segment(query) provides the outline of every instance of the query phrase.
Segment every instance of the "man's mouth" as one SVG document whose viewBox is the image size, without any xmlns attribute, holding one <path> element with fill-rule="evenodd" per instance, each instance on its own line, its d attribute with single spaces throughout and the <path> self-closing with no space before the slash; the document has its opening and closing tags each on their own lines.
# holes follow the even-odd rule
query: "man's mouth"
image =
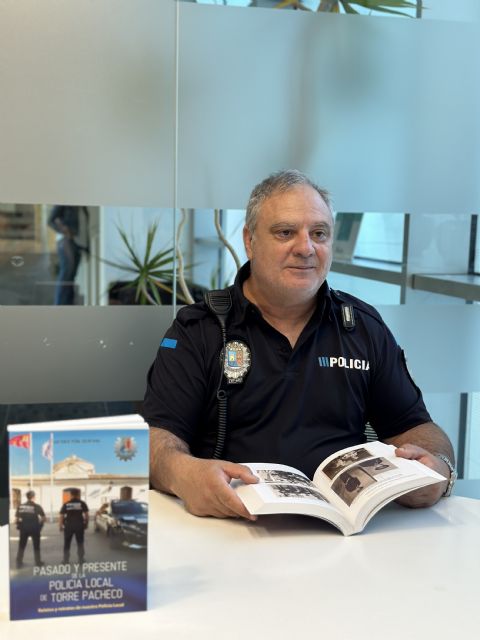
<svg viewBox="0 0 480 640">
<path fill-rule="evenodd" d="M 299 270 L 309 270 L 317 268 L 313 265 L 292 265 L 287 268 Z"/>
</svg>

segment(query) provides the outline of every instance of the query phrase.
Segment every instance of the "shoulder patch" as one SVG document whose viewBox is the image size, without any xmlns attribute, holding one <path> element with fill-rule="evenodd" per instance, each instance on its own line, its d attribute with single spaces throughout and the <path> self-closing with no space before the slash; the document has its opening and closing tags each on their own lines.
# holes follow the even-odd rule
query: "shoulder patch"
<svg viewBox="0 0 480 640">
<path fill-rule="evenodd" d="M 160 347 L 166 348 L 175 349 L 177 345 L 177 340 L 175 339 L 168 338 L 164 338 L 161 342 Z"/>
</svg>

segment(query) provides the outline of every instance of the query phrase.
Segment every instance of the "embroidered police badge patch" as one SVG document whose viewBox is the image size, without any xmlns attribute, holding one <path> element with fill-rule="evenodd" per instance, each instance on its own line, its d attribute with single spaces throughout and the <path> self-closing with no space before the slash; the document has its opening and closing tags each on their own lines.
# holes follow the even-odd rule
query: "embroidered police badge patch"
<svg viewBox="0 0 480 640">
<path fill-rule="evenodd" d="M 237 340 L 233 340 L 226 343 L 224 358 L 224 374 L 229 384 L 238 384 L 242 383 L 250 368 L 251 364 L 251 353 L 249 348 L 244 342 Z"/>
</svg>

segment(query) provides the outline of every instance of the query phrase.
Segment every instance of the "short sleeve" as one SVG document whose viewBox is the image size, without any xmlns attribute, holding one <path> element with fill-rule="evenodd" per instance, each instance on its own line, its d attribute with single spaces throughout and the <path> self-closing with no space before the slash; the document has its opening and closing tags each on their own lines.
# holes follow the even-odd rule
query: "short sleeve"
<svg viewBox="0 0 480 640">
<path fill-rule="evenodd" d="M 201 417 L 204 412 L 207 383 L 207 366 L 202 348 L 203 338 L 200 323 L 196 322 L 184 324 L 176 320 L 166 334 L 161 342 L 155 361 L 148 372 L 147 385 L 142 414 L 148 425 L 165 428 L 189 444 L 191 444 Z"/>
<path fill-rule="evenodd" d="M 431 421 L 431 418 L 425 406 L 421 391 L 413 380 L 408 370 L 404 353 L 397 343 L 388 328 L 384 325 L 383 337 L 378 346 L 378 364 L 375 371 L 369 401 L 368 420 L 380 439 L 392 437 L 420 424 Z"/>
</svg>

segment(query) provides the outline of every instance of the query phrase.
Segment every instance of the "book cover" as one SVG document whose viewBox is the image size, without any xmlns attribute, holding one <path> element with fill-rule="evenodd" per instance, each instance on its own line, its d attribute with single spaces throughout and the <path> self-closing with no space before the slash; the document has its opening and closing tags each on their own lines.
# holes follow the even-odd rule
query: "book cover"
<svg viewBox="0 0 480 640">
<path fill-rule="evenodd" d="M 9 529 L 10 572 L 10 616 L 12 620 L 145 610 L 147 605 L 148 459 L 148 427 L 139 416 L 107 418 L 8 426 L 10 490 Z"/>
</svg>

